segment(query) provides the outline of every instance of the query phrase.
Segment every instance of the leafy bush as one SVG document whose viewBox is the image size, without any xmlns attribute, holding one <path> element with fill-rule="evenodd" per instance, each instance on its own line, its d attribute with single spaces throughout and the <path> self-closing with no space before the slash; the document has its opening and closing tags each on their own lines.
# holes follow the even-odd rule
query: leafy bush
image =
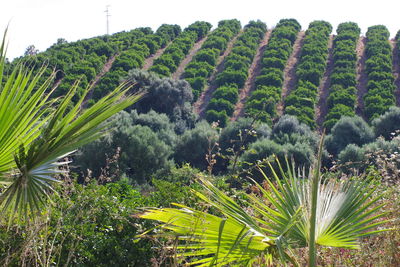
<svg viewBox="0 0 400 267">
<path fill-rule="evenodd" d="M 273 31 L 265 51 L 262 56 L 262 68 L 258 77 L 256 77 L 255 83 L 256 87 L 246 104 L 246 114 L 249 116 L 256 117 L 260 120 L 267 123 L 272 124 L 272 120 L 276 114 L 276 104 L 281 100 L 281 89 L 283 82 L 283 71 L 287 61 L 292 51 L 292 46 L 301 27 L 297 21 L 293 19 L 286 20 L 281 20 Z"/>
<path fill-rule="evenodd" d="M 218 27 L 208 37 L 197 54 L 187 66 L 183 75 L 183 77 L 188 78 L 188 82 L 192 85 L 194 98 L 196 100 L 201 93 L 208 79 L 211 75 L 215 67 L 218 57 L 227 47 L 228 42 L 238 33 L 241 27 L 240 23 L 236 20 L 225 20 L 219 22 Z M 205 65 L 199 65 L 201 64 L 207 64 Z"/>
<path fill-rule="evenodd" d="M 386 112 L 389 108 L 395 104 L 393 93 L 394 88 L 395 88 L 393 83 L 394 79 L 392 72 L 392 62 L 391 58 L 392 50 L 388 40 L 389 36 L 389 32 L 385 26 L 379 25 L 369 27 L 366 35 L 367 37 L 366 52 L 367 58 L 366 63 L 366 71 L 368 78 L 368 91 L 364 96 L 365 109 L 364 111 L 367 118 L 371 121 Z"/>
<path fill-rule="evenodd" d="M 297 65 L 296 74 L 298 78 L 298 82 L 296 88 L 290 94 L 285 101 L 285 113 L 296 116 L 300 121 L 309 125 L 310 127 L 315 128 L 316 124 L 314 118 L 314 105 L 316 101 L 316 91 L 325 70 L 328 51 L 327 47 L 328 43 L 329 35 L 332 29 L 331 25 L 324 21 L 314 21 L 310 23 L 304 39 L 304 44 L 302 48 L 298 66 Z M 306 93 L 306 89 L 311 92 Z M 303 105 L 307 105 L 304 108 Z"/>
<path fill-rule="evenodd" d="M 246 25 L 243 33 L 238 38 L 233 47 L 232 51 L 225 60 L 224 70 L 216 76 L 215 83 L 217 86 L 224 89 L 217 88 L 218 93 L 214 94 L 212 99 L 207 107 L 208 111 L 213 110 L 219 112 L 225 111 L 226 116 L 231 116 L 233 113 L 235 105 L 237 101 L 237 96 L 234 96 L 233 92 L 228 94 L 222 93 L 222 90 L 225 92 L 227 87 L 238 89 L 243 87 L 248 77 L 248 69 L 252 61 L 259 43 L 265 33 L 262 29 L 266 28 L 265 24 L 258 22 L 251 22 L 250 24 Z M 209 122 L 213 122 L 213 120 L 221 115 L 212 112 L 207 117 Z"/>
<path fill-rule="evenodd" d="M 357 117 L 343 117 L 332 127 L 331 134 L 327 136 L 325 142 L 328 152 L 336 156 L 348 145 L 351 144 L 362 145 L 374 141 L 374 134 L 372 129 L 361 117 L 355 116 Z"/>
<path fill-rule="evenodd" d="M 197 124 L 193 129 L 186 131 L 183 135 L 179 137 L 176 147 L 174 157 L 177 163 L 181 164 L 188 163 L 192 166 L 201 170 L 206 170 L 208 163 L 206 159 L 206 156 L 213 147 L 218 138 L 218 134 L 216 130 L 211 127 L 207 122 L 203 121 Z"/>
<path fill-rule="evenodd" d="M 386 140 L 390 140 L 397 131 L 400 130 L 400 108 L 396 107 L 390 107 L 388 111 L 379 117 L 373 120 L 372 124 L 374 128 L 375 134 L 376 137 L 383 136 Z"/>
</svg>

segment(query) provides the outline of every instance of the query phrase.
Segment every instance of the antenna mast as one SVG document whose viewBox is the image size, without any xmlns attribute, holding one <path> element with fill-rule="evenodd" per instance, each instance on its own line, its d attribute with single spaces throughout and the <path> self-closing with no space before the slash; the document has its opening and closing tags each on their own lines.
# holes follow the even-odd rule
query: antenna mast
<svg viewBox="0 0 400 267">
<path fill-rule="evenodd" d="M 106 14 L 106 19 L 107 31 L 107 35 L 109 35 L 109 18 L 111 15 L 109 13 L 109 9 L 110 5 L 107 5 L 106 8 L 105 12 Z"/>
</svg>

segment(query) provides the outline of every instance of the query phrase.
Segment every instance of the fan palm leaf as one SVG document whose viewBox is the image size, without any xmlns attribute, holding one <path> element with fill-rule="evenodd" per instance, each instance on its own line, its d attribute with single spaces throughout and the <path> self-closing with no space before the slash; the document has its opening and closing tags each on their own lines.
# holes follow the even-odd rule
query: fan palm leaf
<svg viewBox="0 0 400 267">
<path fill-rule="evenodd" d="M 129 86 L 122 84 L 88 109 L 82 109 L 81 104 L 90 88 L 88 88 L 77 103 L 71 107 L 72 98 L 76 93 L 78 86 L 78 82 L 73 85 L 67 95 L 60 99 L 49 100 L 51 93 L 49 89 L 55 76 L 55 72 L 41 84 L 40 81 L 45 69 L 44 65 L 35 76 L 25 65 L 17 65 L 6 78 L 3 70 L 6 63 L 4 37 L 0 49 L 0 81 L 4 81 L 0 86 L 0 182 L 5 186 L 0 193 L 0 205 L 3 211 L 11 209 L 11 214 L 17 213 L 26 215 L 37 211 L 46 194 L 52 189 L 52 183 L 56 182 L 55 176 L 61 173 L 60 167 L 65 167 L 69 160 L 62 160 L 81 146 L 103 135 L 110 125 L 103 123 L 113 115 L 136 102 L 144 93 L 128 94 Z M 56 100 L 60 103 L 55 106 Z"/>
<path fill-rule="evenodd" d="M 246 205 L 252 211 L 251 215 L 231 198 L 214 186 L 211 182 L 204 178 L 199 179 L 204 191 L 195 191 L 196 195 L 222 213 L 222 217 L 191 209 L 187 207 L 163 209 L 149 209 L 139 216 L 146 219 L 158 220 L 163 223 L 162 227 L 176 233 L 179 239 L 186 242 L 178 247 L 182 256 L 193 257 L 191 264 L 209 265 L 250 264 L 261 258 L 267 263 L 271 263 L 277 260 L 290 261 L 294 262 L 290 256 L 290 249 L 308 247 L 311 251 L 309 255 L 309 266 L 316 266 L 316 245 L 359 249 L 359 237 L 379 233 L 385 229 L 375 230 L 377 226 L 384 224 L 384 220 L 376 221 L 385 214 L 377 212 L 382 205 L 375 205 L 380 196 L 370 199 L 377 187 L 371 178 L 339 180 L 331 179 L 323 180 L 323 175 L 319 172 L 323 139 L 321 140 L 319 156 L 313 168 L 308 171 L 295 172 L 295 167 L 287 162 L 288 171 L 284 171 L 276 157 L 278 171 L 269 163 L 273 176 L 268 178 L 260 168 L 268 186 L 268 190 L 254 181 L 260 192 L 260 195 L 248 194 Z"/>
</svg>

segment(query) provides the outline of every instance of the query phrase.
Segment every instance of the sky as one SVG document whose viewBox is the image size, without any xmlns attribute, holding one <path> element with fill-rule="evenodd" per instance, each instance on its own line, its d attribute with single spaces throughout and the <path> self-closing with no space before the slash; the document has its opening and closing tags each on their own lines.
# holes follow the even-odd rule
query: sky
<svg viewBox="0 0 400 267">
<path fill-rule="evenodd" d="M 28 45 L 34 45 L 39 51 L 43 51 L 56 42 L 58 38 L 63 38 L 70 42 L 105 34 L 107 33 L 105 8 L 108 4 L 110 14 L 109 21 L 110 33 L 129 30 L 139 27 L 150 27 L 154 30 L 163 23 L 178 24 L 183 28 L 199 19 L 209 22 L 215 27 L 219 20 L 237 18 L 245 25 L 249 21 L 258 19 L 265 22 L 268 27 L 273 27 L 281 18 L 296 18 L 305 30 L 312 20 L 325 20 L 331 23 L 335 30 L 338 24 L 342 22 L 351 21 L 358 23 L 364 34 L 371 25 L 383 24 L 388 28 L 393 38 L 400 27 L 399 11 L 400 2 L 395 0 L 383 0 L 377 1 L 363 0 L 302 0 L 247 0 L 243 1 L 231 0 L 104 0 L 1 0 L 6 2 L 1 4 L 0 15 L 0 30 L 4 31 L 9 24 L 7 57 L 11 59 L 23 55 Z"/>
</svg>

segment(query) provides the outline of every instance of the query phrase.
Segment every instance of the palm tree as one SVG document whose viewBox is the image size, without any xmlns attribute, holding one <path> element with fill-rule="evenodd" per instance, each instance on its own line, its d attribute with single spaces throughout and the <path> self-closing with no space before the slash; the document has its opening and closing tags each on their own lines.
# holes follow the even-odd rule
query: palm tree
<svg viewBox="0 0 400 267">
<path fill-rule="evenodd" d="M 349 248 L 355 249 L 359 247 L 359 237 L 377 233 L 384 230 L 372 230 L 386 221 L 373 222 L 384 214 L 375 214 L 381 206 L 371 207 L 379 198 L 369 199 L 376 188 L 371 179 L 351 179 L 344 181 L 328 179 L 324 182 L 320 170 L 322 143 L 321 139 L 319 156 L 314 165 L 308 172 L 296 172 L 292 164 L 285 173 L 277 159 L 278 172 L 269 164 L 273 174 L 273 180 L 268 178 L 263 172 L 269 191 L 254 181 L 261 195 L 248 194 L 247 209 L 244 209 L 205 178 L 200 178 L 200 183 L 206 192 L 194 191 L 198 197 L 216 209 L 222 216 L 213 215 L 203 211 L 198 211 L 182 205 L 176 204 L 177 208 L 151 208 L 139 215 L 141 218 L 155 220 L 164 223 L 160 226 L 169 233 L 173 233 L 181 241 L 178 246 L 179 256 L 191 260 L 190 265 L 209 266 L 222 266 L 236 264 L 243 266 L 251 266 L 255 263 L 262 265 L 272 264 L 276 261 L 287 262 L 297 265 L 290 249 L 309 247 L 309 266 L 316 266 L 316 245 Z M 251 214 L 247 211 L 251 208 Z"/>
<path fill-rule="evenodd" d="M 78 83 L 76 83 L 63 99 L 49 99 L 51 93 L 48 89 L 55 76 L 55 72 L 43 82 L 39 82 L 45 70 L 43 66 L 36 75 L 24 65 L 18 65 L 6 76 L 4 71 L 6 63 L 4 36 L 0 49 L 0 186 L 0 206 L 3 212 L 9 210 L 11 215 L 20 214 L 26 215 L 33 214 L 38 211 L 46 196 L 52 190 L 52 184 L 57 181 L 54 177 L 62 172 L 60 168 L 69 163 L 64 158 L 72 153 L 79 147 L 101 136 L 109 126 L 103 122 L 116 113 L 131 105 L 139 99 L 142 93 L 127 95 L 129 87 L 123 84 L 88 109 L 82 110 L 81 105 L 84 99 L 85 95 L 71 108 L 71 99 L 75 95 Z"/>
</svg>

